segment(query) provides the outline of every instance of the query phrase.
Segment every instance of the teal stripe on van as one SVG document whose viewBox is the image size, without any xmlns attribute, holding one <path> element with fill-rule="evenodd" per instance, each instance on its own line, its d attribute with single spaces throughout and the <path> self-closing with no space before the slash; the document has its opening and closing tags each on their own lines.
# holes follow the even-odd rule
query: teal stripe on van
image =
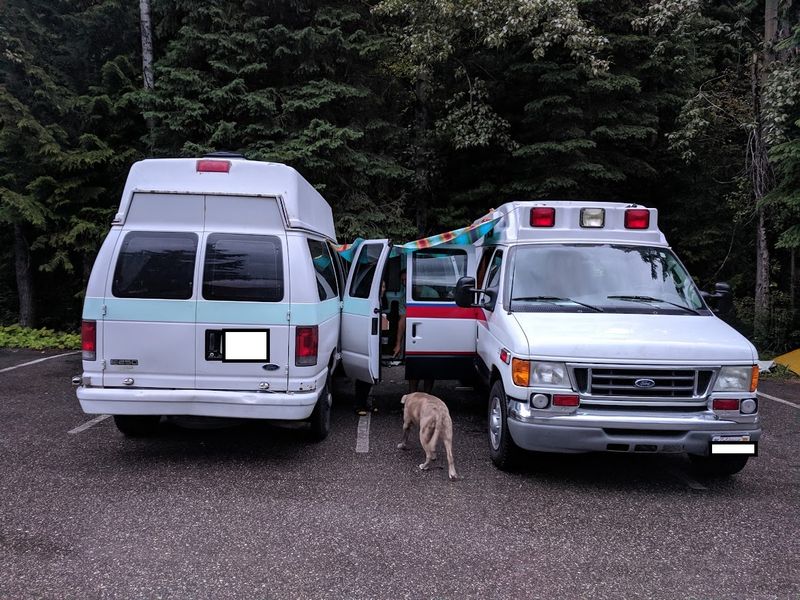
<svg viewBox="0 0 800 600">
<path fill-rule="evenodd" d="M 372 302 L 368 299 L 346 297 L 344 303 L 344 309 L 346 313 L 364 316 L 374 316 Z"/>
<path fill-rule="evenodd" d="M 188 322 L 211 323 L 224 323 L 248 325 L 289 324 L 287 314 L 291 309 L 291 325 L 310 325 L 319 324 L 335 316 L 339 311 L 339 299 L 335 298 L 321 303 L 304 304 L 246 302 L 175 300 L 102 298 L 88 297 L 84 301 L 83 319 L 131 321 L 172 322 Z M 102 313 L 104 303 L 108 309 L 104 318 Z"/>
</svg>

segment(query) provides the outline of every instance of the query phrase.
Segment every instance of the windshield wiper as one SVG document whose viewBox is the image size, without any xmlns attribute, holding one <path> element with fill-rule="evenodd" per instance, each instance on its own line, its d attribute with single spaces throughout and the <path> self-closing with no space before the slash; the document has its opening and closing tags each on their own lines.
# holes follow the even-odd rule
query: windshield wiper
<svg viewBox="0 0 800 600">
<path fill-rule="evenodd" d="M 687 306 L 676 303 L 670 301 L 649 296 L 633 295 L 612 295 L 606 297 L 609 299 L 615 299 L 639 302 L 659 302 L 668 304 L 696 315 L 700 315 L 697 311 Z"/>
<path fill-rule="evenodd" d="M 587 304 L 568 298 L 549 296 L 532 296 L 530 297 L 522 297 L 512 298 L 512 302 L 516 301 L 529 302 L 548 302 L 554 304 L 561 302 L 570 302 L 589 309 L 596 312 L 605 312 L 601 308 Z"/>
</svg>

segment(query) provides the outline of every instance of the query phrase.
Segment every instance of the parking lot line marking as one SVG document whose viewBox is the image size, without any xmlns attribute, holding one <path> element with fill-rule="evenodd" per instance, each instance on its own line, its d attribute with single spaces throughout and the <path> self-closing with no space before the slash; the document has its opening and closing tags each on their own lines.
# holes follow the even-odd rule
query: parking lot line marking
<svg viewBox="0 0 800 600">
<path fill-rule="evenodd" d="M 760 392 L 757 392 L 757 395 L 771 400 L 791 406 L 797 409 L 800 409 L 800 405 L 796 404 L 792 402 Z"/>
<path fill-rule="evenodd" d="M 79 426 L 69 431 L 68 430 L 68 434 L 76 434 L 86 430 L 95 425 L 112 416 L 107 414 L 102 414 Z"/>
<path fill-rule="evenodd" d="M 0 373 L 8 372 L 9 371 L 27 366 L 39 363 L 45 361 L 54 359 L 79 353 L 81 351 L 74 351 L 56 355 L 50 356 L 19 364 L 17 365 L 0 369 Z"/>
<path fill-rule="evenodd" d="M 357 430 L 357 438 L 355 452 L 358 453 L 369 453 L 369 432 L 371 416 L 372 415 L 368 414 L 360 417 Z"/>
</svg>

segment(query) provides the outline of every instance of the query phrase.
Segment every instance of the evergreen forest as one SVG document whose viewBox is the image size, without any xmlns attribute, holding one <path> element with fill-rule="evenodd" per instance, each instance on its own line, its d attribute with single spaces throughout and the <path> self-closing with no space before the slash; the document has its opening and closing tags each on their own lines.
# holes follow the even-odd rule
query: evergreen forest
<svg viewBox="0 0 800 600">
<path fill-rule="evenodd" d="M 244 0 L 4 0 L 0 10 L 0 323 L 74 331 L 79 327 L 83 292 L 97 251 L 114 215 L 130 164 L 145 157 L 194 157 L 217 149 L 240 152 L 250 159 L 289 163 L 319 189 L 333 207 L 340 244 L 360 237 L 386 237 L 402 242 L 466 225 L 505 201 L 528 199 L 591 199 L 634 202 L 659 209 L 660 226 L 702 289 L 724 280 L 735 290 L 735 325 L 765 353 L 777 353 L 800 346 L 800 290 L 800 3 L 795 0 Z"/>
</svg>

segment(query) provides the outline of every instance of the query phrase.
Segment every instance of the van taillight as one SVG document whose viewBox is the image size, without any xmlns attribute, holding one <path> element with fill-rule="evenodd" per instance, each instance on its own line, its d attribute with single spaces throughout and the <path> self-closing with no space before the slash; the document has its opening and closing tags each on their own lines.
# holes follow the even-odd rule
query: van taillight
<svg viewBox="0 0 800 600">
<path fill-rule="evenodd" d="M 96 360 L 96 321 L 83 320 L 81 330 L 82 354 L 82 359 L 92 361 Z"/>
<path fill-rule="evenodd" d="M 317 364 L 318 346 L 318 326 L 300 326 L 296 327 L 296 345 L 295 362 L 296 366 L 312 366 Z"/>
<path fill-rule="evenodd" d="M 625 211 L 625 228 L 630 229 L 648 229 L 650 222 L 650 211 L 647 209 L 629 209 Z"/>
<path fill-rule="evenodd" d="M 229 173 L 231 164 L 230 161 L 216 160 L 198 160 L 196 164 L 196 172 Z"/>
</svg>

